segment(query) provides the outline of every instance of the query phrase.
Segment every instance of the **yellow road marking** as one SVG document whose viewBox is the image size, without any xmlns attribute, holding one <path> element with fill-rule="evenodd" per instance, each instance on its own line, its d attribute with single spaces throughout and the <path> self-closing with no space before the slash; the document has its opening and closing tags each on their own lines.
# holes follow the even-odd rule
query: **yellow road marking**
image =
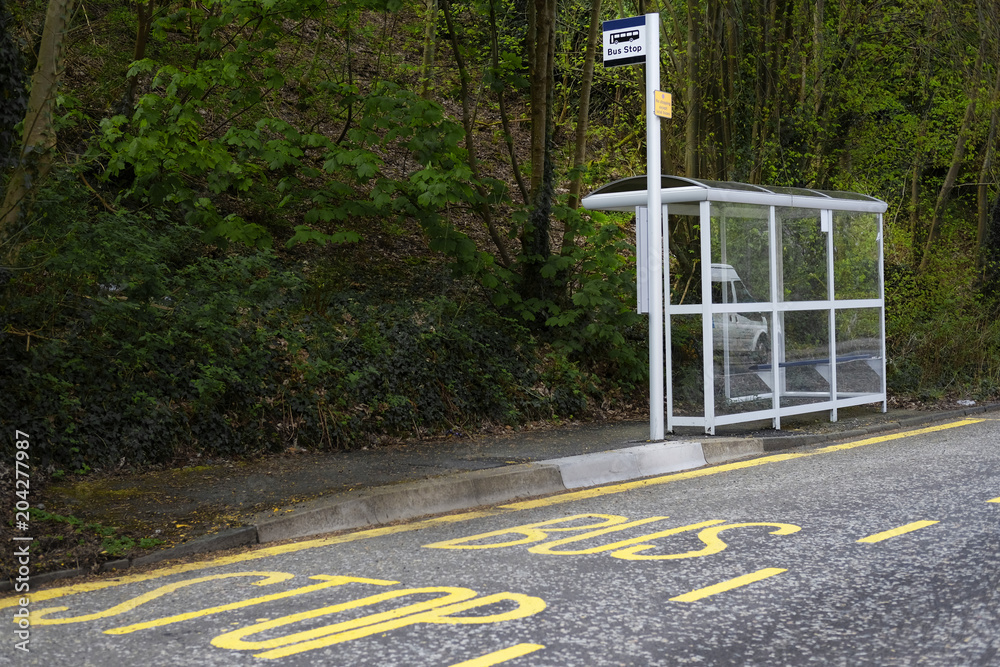
<svg viewBox="0 0 1000 667">
<path fill-rule="evenodd" d="M 462 587 L 425 587 L 402 589 L 376 594 L 346 602 L 297 613 L 243 627 L 215 637 L 211 643 L 218 647 L 237 650 L 252 650 L 273 649 L 284 646 L 304 643 L 344 632 L 406 619 L 404 624 L 410 624 L 424 612 L 476 598 L 477 592 L 471 589 Z M 388 601 L 435 593 L 440 594 L 435 598 L 417 601 L 400 607 L 324 626 L 310 628 L 282 636 L 273 636 L 269 639 L 248 642 L 245 638 L 279 628 L 356 609 L 374 606 Z"/>
<path fill-rule="evenodd" d="M 579 550 L 553 550 L 554 547 L 586 540 L 600 536 L 663 520 L 670 517 L 657 516 L 625 523 L 610 527 L 579 534 L 529 547 L 529 552 L 539 554 L 562 555 L 577 555 L 598 553 L 608 550 L 607 545 Z M 628 540 L 628 544 L 635 543 Z"/>
<path fill-rule="evenodd" d="M 693 602 L 724 592 L 748 585 L 782 573 L 788 570 L 779 568 L 766 568 L 755 572 L 744 575 L 710 586 L 699 589 L 671 598 L 670 601 L 681 602 Z"/>
<path fill-rule="evenodd" d="M 724 522 L 724 520 L 710 520 L 693 524 L 681 526 L 620 541 L 580 550 L 556 550 L 555 547 L 586 540 L 605 534 L 611 530 L 594 531 L 537 545 L 528 549 L 529 553 L 555 555 L 580 555 L 601 553 L 607 551 L 625 551 L 628 547 L 630 552 L 636 550 L 640 551 L 654 548 L 653 544 L 641 544 L 663 537 L 670 536 L 711 526 Z M 639 525 L 638 521 L 623 526 Z"/>
<path fill-rule="evenodd" d="M 400 583 L 395 581 L 324 575 L 314 575 L 310 579 L 324 580 L 324 583 L 306 586 L 275 594 L 253 598 L 197 611 L 179 614 L 154 620 L 106 630 L 104 634 L 117 635 L 126 634 L 139 630 L 166 625 L 191 619 L 219 613 L 313 592 L 350 583 L 364 583 L 383 586 L 394 585 Z M 42 612 L 48 611 L 43 608 Z"/>
<path fill-rule="evenodd" d="M 527 643 L 523 643 L 511 647 L 493 652 L 483 656 L 452 665 L 452 667 L 490 667 L 512 659 L 526 655 L 545 648 L 545 645 Z"/>
<path fill-rule="evenodd" d="M 999 497 L 988 500 L 987 502 L 992 503 L 1000 503 L 1000 497 Z"/>
<path fill-rule="evenodd" d="M 677 554 L 653 555 L 641 555 L 639 552 L 654 548 L 654 545 L 646 545 L 642 544 L 613 552 L 610 556 L 626 560 L 659 560 L 682 559 L 701 557 L 716 554 L 726 549 L 728 545 L 718 537 L 718 533 L 737 528 L 760 526 L 775 527 L 769 534 L 782 535 L 792 534 L 802 529 L 798 526 L 778 523 L 743 523 L 737 524 L 724 525 L 707 528 L 699 532 L 697 537 L 706 545 L 703 549 Z"/>
<path fill-rule="evenodd" d="M 499 514 L 499 511 L 482 511 L 459 515 L 442 516 L 407 524 L 381 527 L 357 532 L 257 549 L 246 553 L 168 567 L 146 573 L 52 589 L 31 592 L 30 597 L 32 604 L 52 599 L 129 584 L 157 579 L 179 574 L 235 564 L 310 549 L 419 530 L 430 526 L 467 521 Z M 16 596 L 0 600 L 0 609 L 17 606 L 22 593 Z"/>
<path fill-rule="evenodd" d="M 546 608 L 545 600 L 523 594 L 504 592 L 476 598 L 477 592 L 462 588 L 438 587 L 455 595 L 467 597 L 466 593 L 471 593 L 473 598 L 441 606 L 442 599 L 409 605 L 409 609 L 428 605 L 432 608 L 412 614 L 407 608 L 385 612 L 258 642 L 243 642 L 243 637 L 325 613 L 333 607 L 288 616 L 227 633 L 214 638 L 211 643 L 220 648 L 256 650 L 254 646 L 275 647 L 253 656 L 258 658 L 276 659 L 386 632 L 403 627 L 419 624 L 481 625 L 519 619 L 537 614 Z M 459 616 L 461 612 L 489 607 L 503 601 L 514 602 L 517 606 L 513 609 L 488 615 Z M 383 594 L 349 604 L 376 603 L 392 594 Z M 409 589 L 394 593 L 419 593 L 430 589 Z"/>
<path fill-rule="evenodd" d="M 899 439 L 912 436 L 936 432 L 953 428 L 985 422 L 985 419 L 966 419 L 956 422 L 944 424 L 908 431 L 841 444 L 829 446 L 817 449 L 811 454 L 820 454 L 847 450 L 866 445 Z"/>
<path fill-rule="evenodd" d="M 559 504 L 600 497 L 673 482 L 691 479 L 783 461 L 799 458 L 811 455 L 807 453 L 788 453 L 768 456 L 762 458 L 699 469 L 657 477 L 609 485 L 562 494 L 552 497 L 503 505 L 502 509 L 519 510 L 534 509 Z"/>
<path fill-rule="evenodd" d="M 425 548 L 456 549 L 490 549 L 521 545 L 542 541 L 548 538 L 550 533 L 579 531 L 584 529 L 601 528 L 608 526 L 620 525 L 628 520 L 624 516 L 589 513 L 556 518 L 500 530 L 433 543 L 425 546 Z M 508 535 L 522 535 L 522 537 L 504 542 L 493 542 L 486 544 L 468 544 L 471 542 Z M 573 523 L 579 519 L 601 519 L 597 522 L 566 527 L 552 527 L 567 523 Z M 664 519 L 669 517 L 656 517 L 655 519 Z"/>
<path fill-rule="evenodd" d="M 939 521 L 927 520 L 910 523 L 897 528 L 877 533 L 861 539 L 857 540 L 858 543 L 876 543 L 939 523 Z"/>
<path fill-rule="evenodd" d="M 179 565 L 141 574 L 59 588 L 31 592 L 32 603 L 91 591 L 243 562 L 315 548 L 414 531 L 443 524 L 462 522 L 500 514 L 499 509 L 439 517 L 402 525 L 381 527 L 332 537 L 309 540 L 259 549 L 246 553 Z M 597 497 L 774 463 L 854 448 L 983 422 L 985 419 L 965 419 L 960 421 L 818 449 L 814 451 L 780 454 L 658 477 L 573 492 L 539 500 L 503 505 L 500 509 L 519 511 Z M 0 609 L 18 606 L 21 594 L 0 600 Z"/>
<path fill-rule="evenodd" d="M 257 577 L 262 579 L 254 584 L 260 586 L 278 583 L 291 579 L 294 575 L 288 573 L 274 572 L 240 572 L 235 573 L 212 575 L 185 580 L 168 584 L 119 604 L 104 611 L 73 617 L 52 619 L 44 616 L 61 611 L 66 611 L 68 607 L 55 607 L 35 610 L 31 612 L 30 618 L 33 625 L 51 625 L 84 622 L 105 618 L 125 613 L 133 610 L 137 607 L 183 588 L 193 585 L 209 581 L 239 577 Z"/>
</svg>

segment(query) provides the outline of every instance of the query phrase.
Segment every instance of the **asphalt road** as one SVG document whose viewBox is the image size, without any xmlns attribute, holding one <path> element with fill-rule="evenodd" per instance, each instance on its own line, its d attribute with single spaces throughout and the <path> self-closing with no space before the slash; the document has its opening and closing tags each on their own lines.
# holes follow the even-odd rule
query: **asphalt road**
<svg viewBox="0 0 1000 667">
<path fill-rule="evenodd" d="M 0 636 L 0 665 L 410 665 L 482 667 L 494 665 L 1000 665 L 1000 420 L 970 419 L 911 432 L 791 452 L 444 517 L 287 544 L 77 586 L 30 591 L 27 653 L 16 648 L 18 624 Z M 17 597 L 0 601 L 8 618 L 19 609 Z"/>
</svg>

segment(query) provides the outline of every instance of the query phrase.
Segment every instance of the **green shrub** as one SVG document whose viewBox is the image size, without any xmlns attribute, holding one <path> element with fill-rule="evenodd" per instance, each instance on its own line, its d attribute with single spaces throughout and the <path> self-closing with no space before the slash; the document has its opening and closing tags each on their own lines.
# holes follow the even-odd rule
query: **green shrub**
<svg viewBox="0 0 1000 667">
<path fill-rule="evenodd" d="M 583 414 L 604 383 L 575 357 L 608 339 L 599 327 L 573 344 L 541 344 L 525 327 L 455 287 L 469 285 L 446 278 L 436 291 L 407 290 L 405 285 L 377 290 L 318 289 L 311 278 L 287 268 L 275 251 L 230 248 L 224 253 L 199 243 L 199 231 L 171 220 L 168 215 L 89 211 L 75 188 L 63 183 L 64 196 L 43 201 L 22 256 L 35 269 L 18 272 L 2 294 L 0 352 L 9 389 L 0 394 L 0 415 L 32 438 L 34 463 L 67 470 L 146 465 L 197 452 L 221 456 L 248 456 L 292 445 L 337 449 L 353 447 L 387 435 L 398 436 Z"/>
<path fill-rule="evenodd" d="M 957 266 L 920 276 L 905 266 L 886 266 L 886 292 L 887 382 L 892 393 L 912 396 L 924 400 L 934 400 L 947 396 L 969 397 L 984 400 L 994 397 L 1000 387 L 1000 323 L 995 316 L 996 309 L 987 298 L 964 286 L 975 284 L 969 273 L 971 266 Z"/>
</svg>

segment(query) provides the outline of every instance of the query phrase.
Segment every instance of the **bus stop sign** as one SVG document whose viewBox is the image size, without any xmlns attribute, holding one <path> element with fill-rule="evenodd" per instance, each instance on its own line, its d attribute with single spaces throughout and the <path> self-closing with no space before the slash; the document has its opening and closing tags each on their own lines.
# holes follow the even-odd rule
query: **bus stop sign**
<svg viewBox="0 0 1000 667">
<path fill-rule="evenodd" d="M 648 49 L 646 34 L 646 15 L 603 22 L 603 63 L 605 67 L 621 66 L 645 63 Z"/>
</svg>

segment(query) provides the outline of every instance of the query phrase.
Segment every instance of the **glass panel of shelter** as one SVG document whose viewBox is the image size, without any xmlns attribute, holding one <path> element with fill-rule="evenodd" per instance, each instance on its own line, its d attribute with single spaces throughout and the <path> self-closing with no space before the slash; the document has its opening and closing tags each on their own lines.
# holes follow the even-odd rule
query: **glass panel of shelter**
<svg viewBox="0 0 1000 667">
<path fill-rule="evenodd" d="M 779 259 L 782 270 L 782 289 L 779 293 L 780 300 L 787 302 L 814 301 L 826 301 L 829 297 L 827 287 L 827 238 L 821 222 L 821 210 L 786 207 L 775 207 L 777 246 L 780 250 Z"/>
<path fill-rule="evenodd" d="M 769 228 L 769 206 L 711 202 L 711 232 L 713 283 L 723 281 L 732 284 L 731 294 L 737 302 L 766 303 L 770 301 Z M 721 299 L 728 292 L 723 290 L 718 290 Z M 715 303 L 729 303 L 724 300 L 714 300 Z"/>
<path fill-rule="evenodd" d="M 701 226 L 699 204 L 670 204 L 667 208 L 667 228 L 665 238 L 669 239 L 668 253 L 669 261 L 669 302 L 672 306 L 701 304 L 701 269 L 699 261 L 700 231 Z"/>
<path fill-rule="evenodd" d="M 884 387 L 883 366 L 881 355 L 881 308 L 851 308 L 836 311 L 835 320 L 837 368 L 837 398 L 842 399 L 881 393 Z"/>
<path fill-rule="evenodd" d="M 773 326 L 773 315 L 768 311 L 744 311 L 739 313 L 717 313 L 713 315 L 713 378 L 715 415 L 729 415 L 771 409 L 774 403 L 774 373 L 770 355 L 769 333 Z"/>
<path fill-rule="evenodd" d="M 879 269 L 878 234 L 879 222 L 877 214 L 845 211 L 834 211 L 833 216 L 833 235 L 835 283 L 835 298 L 839 300 L 852 299 L 879 299 L 881 294 Z"/>
<path fill-rule="evenodd" d="M 667 400 L 667 408 L 674 416 L 704 418 L 705 385 L 702 373 L 703 358 L 702 316 L 694 314 L 675 314 L 670 317 L 670 348 L 672 375 L 667 380 L 670 387 Z"/>
<path fill-rule="evenodd" d="M 830 401 L 833 397 L 831 389 L 829 312 L 828 310 L 799 310 L 782 313 L 783 324 L 784 358 L 779 362 L 778 383 L 782 406 L 797 406 Z"/>
<path fill-rule="evenodd" d="M 725 415 L 765 410 L 773 407 L 773 372 L 771 366 L 771 335 L 773 320 L 771 312 L 759 308 L 768 305 L 770 294 L 769 206 L 720 202 L 712 202 L 710 223 L 711 253 L 713 359 L 713 376 L 715 415 Z"/>
</svg>

